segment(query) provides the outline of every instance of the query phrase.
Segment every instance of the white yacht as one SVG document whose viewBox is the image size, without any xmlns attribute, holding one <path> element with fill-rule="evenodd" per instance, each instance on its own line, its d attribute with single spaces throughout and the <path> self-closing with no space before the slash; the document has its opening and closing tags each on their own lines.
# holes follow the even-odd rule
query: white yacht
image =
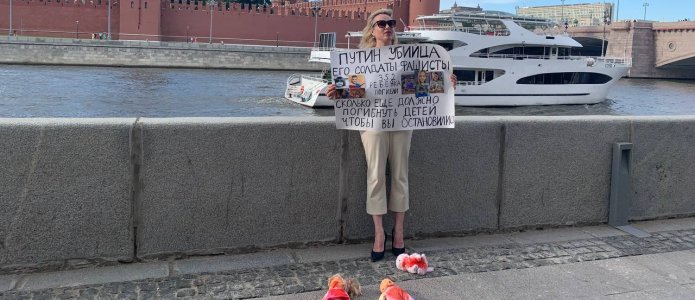
<svg viewBox="0 0 695 300">
<path fill-rule="evenodd" d="M 523 18 L 506 13 L 481 11 L 477 12 L 439 14 L 418 17 L 418 25 L 407 28 L 405 32 L 397 34 L 401 43 L 415 42 L 439 44 L 448 50 L 458 82 L 455 91 L 457 106 L 506 106 L 572 104 L 591 104 L 604 101 L 610 87 L 629 72 L 630 63 L 628 59 L 581 56 L 574 55 L 582 46 L 559 28 L 543 19 Z M 312 52 L 313 59 L 329 56 L 325 50 Z M 316 103 L 325 98 L 320 91 L 315 91 Z M 359 37 L 362 33 L 350 32 L 350 37 Z M 302 80 L 307 87 L 313 81 Z M 328 83 L 326 77 L 323 84 L 322 91 Z M 333 105 L 331 101 L 325 101 L 329 107 Z M 288 80 L 288 91 L 291 84 Z"/>
</svg>

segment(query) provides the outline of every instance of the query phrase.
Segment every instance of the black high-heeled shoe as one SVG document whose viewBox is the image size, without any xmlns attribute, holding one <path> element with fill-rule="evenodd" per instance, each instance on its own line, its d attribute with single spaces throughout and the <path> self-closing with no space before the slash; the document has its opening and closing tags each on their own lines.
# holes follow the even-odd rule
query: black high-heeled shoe
<svg viewBox="0 0 695 300">
<path fill-rule="evenodd" d="M 403 248 L 397 248 L 393 246 L 393 242 L 392 244 L 392 252 L 395 257 L 397 257 L 401 254 L 405 253 L 405 244 Z M 395 241 L 395 227 L 394 229 L 393 227 L 392 232 L 393 241 Z"/>
<path fill-rule="evenodd" d="M 384 232 L 384 250 L 380 252 L 371 251 L 371 261 L 374 262 L 375 262 L 379 261 L 383 259 L 385 254 L 385 249 L 387 237 L 386 232 Z"/>
</svg>

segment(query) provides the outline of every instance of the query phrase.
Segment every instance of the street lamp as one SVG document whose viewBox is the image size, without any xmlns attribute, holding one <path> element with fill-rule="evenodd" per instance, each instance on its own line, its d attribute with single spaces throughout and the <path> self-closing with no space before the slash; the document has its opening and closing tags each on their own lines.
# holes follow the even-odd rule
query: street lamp
<svg viewBox="0 0 695 300">
<path fill-rule="evenodd" d="M 643 20 L 646 21 L 647 6 L 648 7 L 650 5 L 648 4 L 650 3 L 646 2 L 643 4 L 644 8 L 644 16 Z"/>
<path fill-rule="evenodd" d="M 604 8 L 603 25 L 603 33 L 602 46 L 601 55 L 605 57 L 604 46 L 606 38 L 606 25 L 611 23 L 608 17 L 608 10 Z"/>
<path fill-rule="evenodd" d="M 567 28 L 566 22 L 564 22 L 564 2 L 567 0 L 561 0 L 562 3 L 561 8 L 561 19 L 560 21 L 562 25 L 563 21 L 565 24 L 565 30 L 566 32 Z"/>
<path fill-rule="evenodd" d="M 79 39 L 79 20 L 74 21 L 76 22 L 76 39 Z"/>
<path fill-rule="evenodd" d="M 619 19 L 619 5 L 620 1 L 618 0 L 617 0 L 616 15 L 615 20 L 618 21 Z"/>
<path fill-rule="evenodd" d="M 314 1 L 314 4 L 312 8 L 311 8 L 314 13 L 315 19 L 315 29 L 314 44 L 314 48 L 318 47 L 317 46 L 317 25 L 318 13 L 320 10 L 321 9 L 319 5 L 318 1 Z"/>
<path fill-rule="evenodd" d="M 108 3 L 108 7 L 107 30 L 107 40 L 111 40 L 111 5 L 111 0 L 109 0 Z"/>
<path fill-rule="evenodd" d="M 10 0 L 9 5 L 9 26 L 8 39 L 9 41 L 12 34 L 12 0 Z"/>
<path fill-rule="evenodd" d="M 213 7 L 216 3 L 215 0 L 211 0 L 208 2 L 210 6 L 210 18 L 209 37 L 209 44 L 213 43 L 212 42 L 212 38 L 213 18 Z"/>
<path fill-rule="evenodd" d="M 111 12 L 112 6 L 117 4 L 120 2 L 116 1 L 112 3 L 112 0 L 108 0 L 108 6 L 107 31 L 107 35 L 106 39 L 109 40 L 113 39 L 112 38 L 111 29 Z"/>
</svg>

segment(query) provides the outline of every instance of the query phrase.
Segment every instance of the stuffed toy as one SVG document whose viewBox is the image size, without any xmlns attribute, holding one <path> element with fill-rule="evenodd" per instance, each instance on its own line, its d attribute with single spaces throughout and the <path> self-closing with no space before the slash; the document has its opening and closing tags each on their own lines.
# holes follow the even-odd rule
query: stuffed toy
<svg viewBox="0 0 695 300">
<path fill-rule="evenodd" d="M 381 295 L 378 300 L 413 300 L 415 299 L 392 281 L 387 278 L 380 283 L 380 287 Z"/>
<path fill-rule="evenodd" d="M 343 279 L 339 274 L 335 274 L 329 278 L 328 283 L 328 291 L 324 296 L 323 300 L 349 300 L 353 297 L 361 295 L 361 288 L 358 281 L 356 279 L 350 278 L 347 280 Z"/>
<path fill-rule="evenodd" d="M 407 253 L 403 253 L 398 256 L 396 260 L 396 267 L 400 270 L 415 274 L 424 275 L 429 272 L 433 272 L 433 268 L 428 266 L 427 260 L 424 254 L 412 253 L 414 254 L 408 255 Z"/>
</svg>

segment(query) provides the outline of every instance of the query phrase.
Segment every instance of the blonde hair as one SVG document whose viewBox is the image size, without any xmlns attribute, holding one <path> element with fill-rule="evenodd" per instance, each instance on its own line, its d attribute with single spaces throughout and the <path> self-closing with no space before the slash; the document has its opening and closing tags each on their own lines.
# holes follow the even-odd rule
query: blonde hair
<svg viewBox="0 0 695 300">
<path fill-rule="evenodd" d="M 376 39 L 373 34 L 374 26 L 375 26 L 374 21 L 375 17 L 382 14 L 385 14 L 393 18 L 393 11 L 390 9 L 380 9 L 371 13 L 367 19 L 367 23 L 363 30 L 362 34 L 362 38 L 359 45 L 359 48 L 372 48 L 376 47 Z M 393 36 L 392 43 L 393 45 L 397 44 L 396 32 L 393 28 Z"/>
</svg>

